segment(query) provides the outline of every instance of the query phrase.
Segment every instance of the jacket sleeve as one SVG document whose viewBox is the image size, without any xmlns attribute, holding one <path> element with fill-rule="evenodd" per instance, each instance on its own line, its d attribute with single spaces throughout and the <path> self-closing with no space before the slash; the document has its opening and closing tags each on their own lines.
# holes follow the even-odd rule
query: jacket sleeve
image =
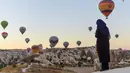
<svg viewBox="0 0 130 73">
<path fill-rule="evenodd" d="M 97 28 L 95 35 L 96 38 L 100 37 L 99 36 L 99 29 Z"/>
<path fill-rule="evenodd" d="M 111 34 L 110 36 L 109 27 L 108 30 L 108 35 L 109 41 L 111 38 Z"/>
</svg>

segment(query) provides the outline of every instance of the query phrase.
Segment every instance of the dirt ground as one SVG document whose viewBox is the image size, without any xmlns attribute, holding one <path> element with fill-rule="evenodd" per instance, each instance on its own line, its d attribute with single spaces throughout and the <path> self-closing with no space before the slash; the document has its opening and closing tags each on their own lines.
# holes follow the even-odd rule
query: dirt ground
<svg viewBox="0 0 130 73">
<path fill-rule="evenodd" d="M 39 65 L 32 65 L 28 70 L 27 68 L 26 72 L 23 72 L 26 73 L 76 73 L 76 72 L 69 70 L 65 70 L 58 68 L 54 68 L 50 67 L 46 68 L 48 67 L 43 67 Z M 17 65 L 16 67 L 10 66 L 7 67 L 2 69 L 1 72 L 1 73 L 24 73 L 22 72 L 22 69 L 20 68 L 25 68 L 28 66 L 26 65 Z"/>
<path fill-rule="evenodd" d="M 78 73 L 90 73 L 94 72 L 94 71 L 93 67 L 69 67 L 65 68 L 73 71 L 74 71 Z"/>
</svg>

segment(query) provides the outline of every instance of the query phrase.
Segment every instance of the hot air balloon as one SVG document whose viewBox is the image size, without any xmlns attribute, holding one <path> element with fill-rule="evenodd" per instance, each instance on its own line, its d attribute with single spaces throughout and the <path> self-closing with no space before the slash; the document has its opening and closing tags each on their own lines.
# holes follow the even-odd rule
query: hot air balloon
<svg viewBox="0 0 130 73">
<path fill-rule="evenodd" d="M 115 37 L 118 38 L 120 36 L 117 34 L 115 34 Z"/>
<path fill-rule="evenodd" d="M 2 20 L 1 25 L 4 29 L 8 26 L 8 22 L 7 21 L 3 21 Z"/>
<path fill-rule="evenodd" d="M 77 45 L 80 46 L 81 45 L 81 41 L 77 41 Z"/>
<path fill-rule="evenodd" d="M 69 45 L 69 41 L 68 43 L 67 41 L 63 43 L 63 44 L 66 49 Z"/>
<path fill-rule="evenodd" d="M 54 36 L 51 36 L 49 40 L 50 44 L 56 45 L 57 44 L 59 40 L 58 37 Z"/>
<path fill-rule="evenodd" d="M 39 49 L 38 45 L 33 45 L 32 48 L 33 54 L 40 54 L 40 47 Z"/>
<path fill-rule="evenodd" d="M 26 28 L 22 26 L 22 27 L 19 28 L 19 30 L 23 35 L 25 33 L 26 29 Z"/>
<path fill-rule="evenodd" d="M 27 52 L 30 52 L 31 50 L 31 48 L 27 48 Z"/>
<path fill-rule="evenodd" d="M 111 0 L 102 0 L 99 4 L 99 9 L 104 16 L 106 16 L 106 19 L 108 19 L 108 17 L 111 13 L 113 10 L 115 6 L 114 2 Z"/>
<path fill-rule="evenodd" d="M 28 38 L 25 39 L 26 43 L 29 43 L 30 39 Z"/>
<path fill-rule="evenodd" d="M 25 50 L 27 55 L 31 55 L 32 53 L 32 52 L 31 48 L 28 48 Z"/>
<path fill-rule="evenodd" d="M 5 39 L 8 35 L 8 33 L 7 32 L 3 32 L 2 35 L 3 38 Z"/>
<path fill-rule="evenodd" d="M 40 50 L 40 54 L 43 54 L 43 48 L 42 44 L 39 44 L 38 46 Z"/>
<path fill-rule="evenodd" d="M 89 29 L 90 32 L 92 29 L 91 25 L 88 29 Z"/>
</svg>

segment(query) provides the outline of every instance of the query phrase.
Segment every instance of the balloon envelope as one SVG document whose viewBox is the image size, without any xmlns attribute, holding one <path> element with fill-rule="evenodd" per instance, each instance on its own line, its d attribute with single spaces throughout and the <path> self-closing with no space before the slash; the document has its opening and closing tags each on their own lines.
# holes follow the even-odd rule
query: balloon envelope
<svg viewBox="0 0 130 73">
<path fill-rule="evenodd" d="M 27 52 L 30 52 L 31 50 L 31 48 L 27 48 Z"/>
<path fill-rule="evenodd" d="M 1 25 L 4 29 L 8 26 L 8 22 L 7 21 L 3 21 L 2 20 Z"/>
<path fill-rule="evenodd" d="M 99 9 L 104 16 L 106 16 L 107 19 L 108 17 L 111 13 L 113 10 L 115 6 L 114 2 L 111 0 L 104 0 L 100 2 L 99 5 Z"/>
<path fill-rule="evenodd" d="M 66 49 L 69 45 L 69 42 L 64 42 L 63 44 Z"/>
<path fill-rule="evenodd" d="M 26 29 L 26 28 L 22 26 L 22 27 L 19 28 L 19 30 L 23 35 L 25 33 Z"/>
<path fill-rule="evenodd" d="M 37 54 L 38 53 L 39 55 L 40 51 L 40 47 L 39 49 L 38 45 L 33 45 L 32 48 L 33 54 Z"/>
<path fill-rule="evenodd" d="M 88 29 L 89 29 L 90 32 L 92 29 L 91 25 Z"/>
<path fill-rule="evenodd" d="M 114 36 L 117 38 L 120 36 L 117 34 Z"/>
<path fill-rule="evenodd" d="M 54 36 L 52 36 L 52 38 L 51 36 L 49 40 L 50 44 L 56 45 L 57 44 L 59 40 L 58 37 Z"/>
<path fill-rule="evenodd" d="M 81 41 L 77 41 L 77 45 L 80 46 L 81 45 Z"/>
<path fill-rule="evenodd" d="M 28 38 L 25 39 L 26 43 L 27 43 L 31 40 Z"/>
<path fill-rule="evenodd" d="M 3 32 L 2 35 L 3 38 L 5 39 L 8 35 L 8 33 L 7 32 Z"/>
</svg>

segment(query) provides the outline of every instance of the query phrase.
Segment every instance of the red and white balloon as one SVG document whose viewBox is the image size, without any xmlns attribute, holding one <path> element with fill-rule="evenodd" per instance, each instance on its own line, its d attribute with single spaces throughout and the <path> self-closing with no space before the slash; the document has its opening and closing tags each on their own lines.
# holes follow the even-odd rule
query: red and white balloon
<svg viewBox="0 0 130 73">
<path fill-rule="evenodd" d="M 6 32 L 2 32 L 2 34 L 1 34 L 4 39 L 8 36 L 8 33 Z"/>
</svg>

